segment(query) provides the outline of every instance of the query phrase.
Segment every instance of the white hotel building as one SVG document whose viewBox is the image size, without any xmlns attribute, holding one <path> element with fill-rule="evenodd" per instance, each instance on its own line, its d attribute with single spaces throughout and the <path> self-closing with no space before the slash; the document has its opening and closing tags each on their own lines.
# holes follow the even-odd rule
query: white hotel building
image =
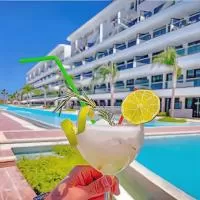
<svg viewBox="0 0 200 200">
<path fill-rule="evenodd" d="M 26 77 L 26 83 L 29 84 L 33 85 L 33 87 L 38 89 L 42 91 L 46 85 L 47 87 L 48 85 L 48 90 L 52 92 L 53 91 L 58 91 L 63 84 L 64 86 L 64 82 L 62 78 L 58 68 L 54 61 L 49 61 L 47 62 L 40 62 L 36 64 L 32 69 L 27 72 Z M 59 44 L 61 45 L 56 46 L 52 51 L 48 53 L 48 56 L 53 55 L 58 56 L 61 60 L 62 62 L 66 59 L 70 57 L 71 53 L 71 46 L 69 45 Z M 44 102 L 44 95 L 36 96 L 32 95 L 31 103 L 36 104 L 43 104 Z M 57 95 L 55 94 L 51 94 L 47 96 L 47 102 L 53 103 Z M 65 69 L 69 70 L 70 66 L 64 65 Z M 26 103 L 27 101 L 25 100 L 21 103 Z"/>
<path fill-rule="evenodd" d="M 124 97 L 135 88 L 149 88 L 154 90 L 159 96 L 161 100 L 161 111 L 168 111 L 170 107 L 171 85 L 172 75 L 170 69 L 164 66 L 159 66 L 152 65 L 152 57 L 161 52 L 169 46 L 175 47 L 177 51 L 179 64 L 182 68 L 182 75 L 177 82 L 175 109 L 176 116 L 195 117 L 200 117 L 200 0 L 178 0 L 174 1 L 164 0 L 115 0 L 99 13 L 70 35 L 68 39 L 71 43 L 71 57 L 66 57 L 63 63 L 71 68 L 67 71 L 74 76 L 76 81 L 80 83 L 82 88 L 89 93 L 91 97 L 100 105 L 110 106 L 110 88 L 109 83 L 105 82 L 95 86 L 95 90 L 91 92 L 89 87 L 93 74 L 93 70 L 100 65 L 106 64 L 111 61 L 117 65 L 120 72 L 115 85 L 115 90 L 116 106 L 120 105 Z M 29 83 L 37 84 L 35 81 L 39 79 L 36 74 L 34 79 L 30 78 Z M 42 72 L 40 77 L 46 77 L 45 72 Z"/>
</svg>

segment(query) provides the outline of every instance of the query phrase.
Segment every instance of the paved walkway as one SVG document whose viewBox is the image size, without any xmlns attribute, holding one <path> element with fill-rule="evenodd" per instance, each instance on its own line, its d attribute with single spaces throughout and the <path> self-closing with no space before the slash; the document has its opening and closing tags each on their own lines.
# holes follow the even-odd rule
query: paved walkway
<svg viewBox="0 0 200 200">
<path fill-rule="evenodd" d="M 24 178 L 21 173 L 16 166 L 14 166 L 10 167 L 0 168 L 0 176 L 1 174 L 0 181 L 0 200 L 32 200 L 34 196 L 36 196 L 34 192 L 30 186 L 28 184 Z"/>
<path fill-rule="evenodd" d="M 23 177 L 20 171 L 17 169 L 15 160 L 16 160 L 15 156 L 12 151 L 10 144 L 15 143 L 29 143 L 38 142 L 36 143 L 44 142 L 48 142 L 61 141 L 66 140 L 66 138 L 61 130 L 58 129 L 50 130 L 43 129 L 33 125 L 21 119 L 15 117 L 6 113 L 0 111 L 0 176 L 0 200 L 27 200 L 32 199 L 35 194 L 31 188 Z M 145 128 L 145 135 L 156 135 L 183 134 L 185 133 L 190 134 L 194 134 L 200 133 L 200 127 L 195 126 L 191 127 L 169 127 L 149 128 Z"/>
</svg>

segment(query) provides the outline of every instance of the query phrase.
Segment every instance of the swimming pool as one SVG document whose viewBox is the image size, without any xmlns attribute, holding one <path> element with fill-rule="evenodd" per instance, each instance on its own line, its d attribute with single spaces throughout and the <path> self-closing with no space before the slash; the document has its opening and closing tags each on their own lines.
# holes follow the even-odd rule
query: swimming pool
<svg viewBox="0 0 200 200">
<path fill-rule="evenodd" d="M 61 113 L 60 117 L 58 114 L 59 113 L 54 113 L 51 111 L 49 111 L 41 109 L 26 108 L 15 106 L 8 106 L 0 105 L 0 109 L 4 109 L 10 112 L 18 115 L 23 117 L 38 121 L 43 123 L 49 125 L 56 127 L 60 127 L 60 122 L 67 118 L 70 119 L 75 122 L 77 119 L 77 114 L 71 113 Z M 191 122 L 183 123 L 174 123 L 164 122 L 160 122 L 156 120 L 154 120 L 150 122 L 145 124 L 145 127 L 154 127 L 173 126 L 200 126 L 200 123 Z"/>
<path fill-rule="evenodd" d="M 14 106 L 0 106 L 0 110 L 1 108 L 5 109 L 10 112 L 26 118 L 41 122 L 51 126 L 58 127 L 60 127 L 61 120 L 62 121 L 67 118 L 73 121 L 76 121 L 77 119 L 77 115 L 72 113 L 68 114 L 69 113 L 61 113 L 60 117 L 58 114 L 59 113 L 53 113 L 55 112 L 40 109 L 26 108 Z"/>
<path fill-rule="evenodd" d="M 154 139 L 146 139 L 143 147 L 137 159 L 139 162 L 157 174 L 173 184 L 184 191 L 197 199 L 200 199 L 200 182 L 199 184 L 200 178 L 200 136 L 185 136 L 181 137 L 174 137 Z"/>
</svg>

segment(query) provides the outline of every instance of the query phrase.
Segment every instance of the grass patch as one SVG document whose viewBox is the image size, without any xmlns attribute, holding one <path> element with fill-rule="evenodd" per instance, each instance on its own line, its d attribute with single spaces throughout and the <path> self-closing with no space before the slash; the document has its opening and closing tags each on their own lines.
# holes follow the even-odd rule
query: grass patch
<svg viewBox="0 0 200 200">
<path fill-rule="evenodd" d="M 163 122 L 169 122 L 180 123 L 184 123 L 188 121 L 185 119 L 180 119 L 169 117 L 163 117 L 159 119 L 158 120 L 158 121 Z"/>
<path fill-rule="evenodd" d="M 160 114 L 159 112 L 157 116 L 164 116 L 162 117 L 167 116 L 168 116 L 166 112 L 160 112 Z"/>
<path fill-rule="evenodd" d="M 55 188 L 56 185 L 77 165 L 83 164 L 87 164 L 87 163 L 82 157 L 78 151 L 78 150 L 68 145 L 58 146 L 53 147 L 53 151 L 58 155 L 56 156 L 50 156 L 40 157 L 35 159 L 31 159 L 25 158 L 25 157 L 17 162 L 17 166 L 21 171 L 28 182 L 32 187 L 37 194 L 48 192 Z"/>
</svg>

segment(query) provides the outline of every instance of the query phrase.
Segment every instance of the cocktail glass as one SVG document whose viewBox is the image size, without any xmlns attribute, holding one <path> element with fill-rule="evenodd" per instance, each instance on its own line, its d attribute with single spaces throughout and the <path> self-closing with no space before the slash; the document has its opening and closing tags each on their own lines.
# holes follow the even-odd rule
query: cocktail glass
<svg viewBox="0 0 200 200">
<path fill-rule="evenodd" d="M 100 125 L 94 124 L 96 125 L 88 125 L 83 133 L 77 135 L 78 142 L 77 147 L 82 155 L 90 164 L 92 166 L 103 173 L 105 175 L 115 175 L 126 168 L 135 158 L 139 151 L 143 143 L 144 139 L 144 129 L 143 125 L 118 125 L 114 126 L 106 125 Z M 112 199 L 112 195 L 107 193 L 105 195 L 105 199 L 108 200 Z"/>
</svg>

